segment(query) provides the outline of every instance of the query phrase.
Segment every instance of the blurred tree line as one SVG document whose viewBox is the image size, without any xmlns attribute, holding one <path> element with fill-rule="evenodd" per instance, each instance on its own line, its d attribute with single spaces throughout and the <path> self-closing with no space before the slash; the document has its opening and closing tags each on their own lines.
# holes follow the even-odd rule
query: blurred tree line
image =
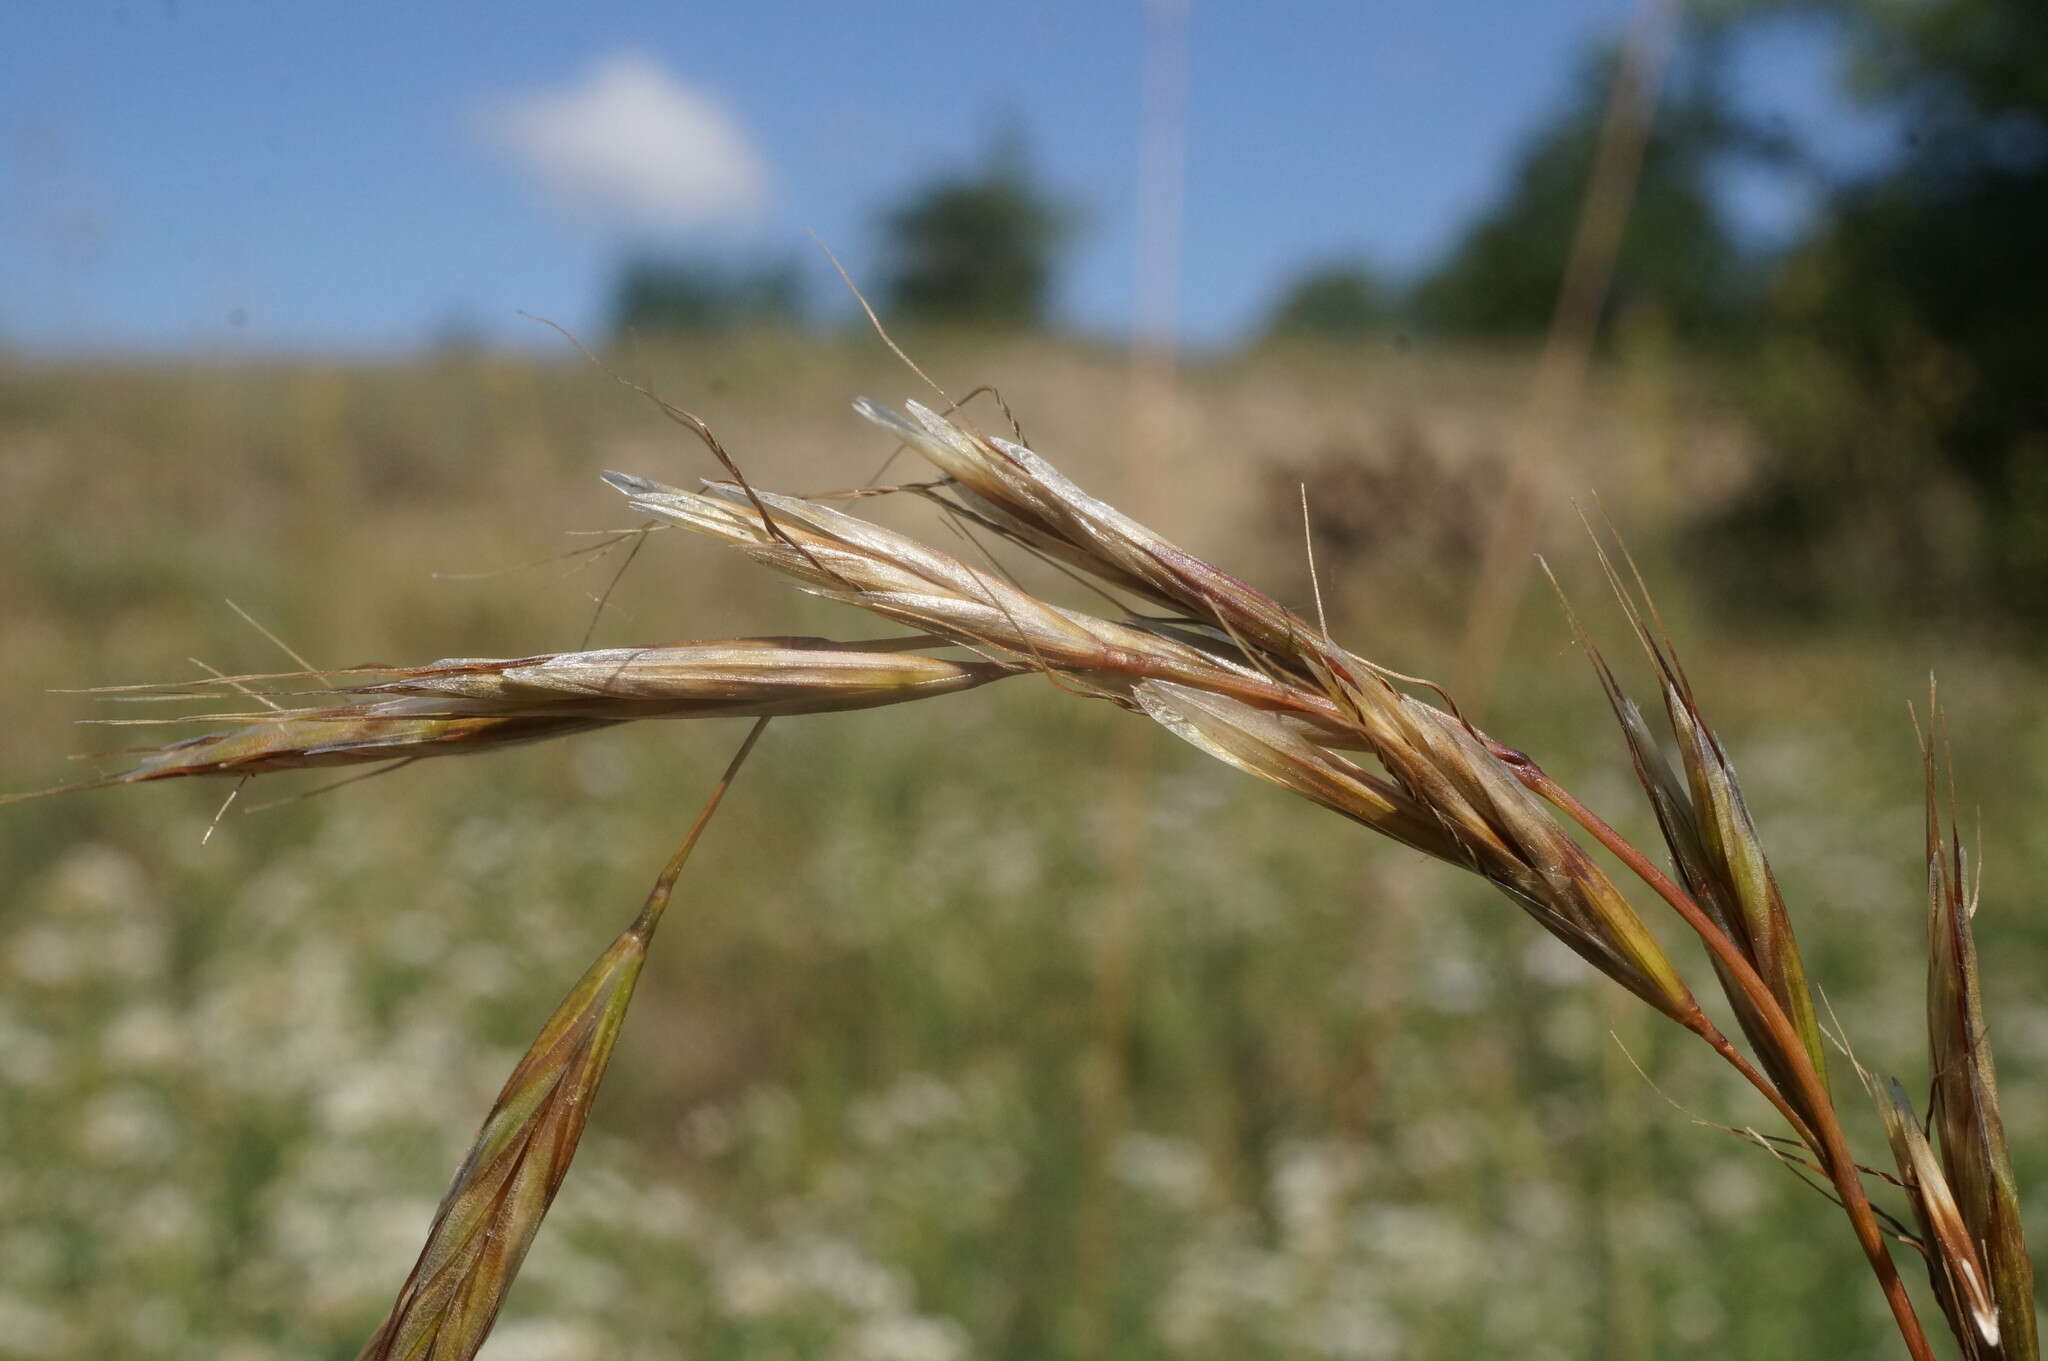
<svg viewBox="0 0 2048 1361">
<path fill-rule="evenodd" d="M 802 324 L 807 310 L 803 274 L 793 258 L 756 262 L 715 261 L 700 257 L 641 254 L 624 262 L 614 286 L 612 328 L 617 335 L 656 336 L 722 330 L 743 326 Z"/>
<path fill-rule="evenodd" d="M 2038 0 L 1723 0 L 1695 9 L 1681 35 L 1654 115 L 1603 315 L 1603 344 L 1639 323 L 1675 338 L 1723 373 L 1770 448 L 1755 484 L 1738 502 L 1702 517 L 1693 545 L 1729 598 L 1790 612 L 1863 607 L 1891 616 L 1903 605 L 1948 611 L 1967 601 L 2024 617 L 2048 614 L 2048 190 L 2048 5 Z M 1421 278 L 1400 291 L 1360 266 L 1304 273 L 1273 310 L 1266 336 L 1371 336 L 1398 327 L 1441 336 L 1531 340 L 1548 326 L 1593 164 L 1618 59 L 1607 51 L 1588 62 L 1558 115 L 1529 138 L 1498 197 Z M 1843 179 L 1782 123 L 1747 118 L 1728 93 L 1731 46 L 1765 25 L 1825 24 L 1843 45 L 1847 93 L 1907 131 L 1882 169 Z M 1820 187 L 1821 208 L 1803 239 L 1772 253 L 1744 249 L 1719 206 L 1716 176 L 1731 166 L 1767 167 Z"/>
<path fill-rule="evenodd" d="M 1006 127 L 994 137 L 979 167 L 945 172 L 912 188 L 878 218 L 887 261 L 878 305 L 898 323 L 1027 330 L 1045 325 L 1060 252 L 1073 236 L 1074 213 L 1034 177 L 1021 133 Z M 616 280 L 613 308 L 614 332 L 644 335 L 685 334 L 761 325 L 801 325 L 808 313 L 802 273 L 793 259 L 751 264 L 686 255 L 641 254 L 625 261 Z"/>
<path fill-rule="evenodd" d="M 1702 519 L 1696 545 L 1733 597 L 1815 609 L 1868 601 L 1887 614 L 1915 601 L 1944 608 L 1963 597 L 2031 615 L 2048 613 L 2048 200 L 2048 0 L 1706 0 L 1689 13 L 1662 84 L 1601 320 L 1602 344 L 1646 326 L 1716 366 L 1754 415 L 1771 453 L 1748 495 Z M 1314 262 L 1279 289 L 1259 338 L 1344 343 L 1393 333 L 1526 342 L 1549 325 L 1620 63 L 1611 49 L 1588 58 L 1554 116 L 1528 137 L 1495 199 L 1418 279 L 1392 280 L 1356 257 Z M 1074 213 L 1038 182 L 1015 134 L 997 137 L 979 165 L 917 184 L 877 217 L 886 262 L 878 305 L 896 321 L 1020 329 L 1044 325 L 1061 253 L 1074 240 Z M 1908 131 L 1882 168 L 1845 179 L 1784 123 L 1746 115 L 1729 93 L 1733 46 L 1763 26 L 1825 24 L 1843 46 L 1846 90 Z M 789 263 L 737 267 L 639 260 L 621 272 L 615 313 L 621 329 L 661 332 L 804 320 L 801 274 Z M 1766 253 L 1743 245 L 1721 207 L 1721 175 L 1732 166 L 1765 167 L 1817 186 L 1823 207 L 1802 239 Z"/>
<path fill-rule="evenodd" d="M 1714 527 L 1731 571 L 1777 562 L 1776 578 L 1750 581 L 1787 599 L 1804 583 L 1862 579 L 1894 596 L 1947 610 L 1972 599 L 2035 618 L 2048 612 L 2048 268 L 2048 8 L 2034 0 L 1835 0 L 1796 7 L 1835 18 L 1852 44 L 1851 86 L 1861 98 L 1897 114 L 1908 135 L 1884 171 L 1834 190 L 1813 234 L 1768 266 L 1749 395 L 1778 456 L 1757 493 Z"/>
</svg>

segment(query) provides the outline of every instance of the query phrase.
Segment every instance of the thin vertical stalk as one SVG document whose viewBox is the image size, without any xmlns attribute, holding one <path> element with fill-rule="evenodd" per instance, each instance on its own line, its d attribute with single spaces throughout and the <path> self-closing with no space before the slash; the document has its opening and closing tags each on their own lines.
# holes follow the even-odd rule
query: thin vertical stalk
<svg viewBox="0 0 2048 1361">
<path fill-rule="evenodd" d="M 1086 1097 L 1088 1197 L 1081 1209 L 1080 1243 L 1082 1355 L 1110 1355 L 1116 1351 L 1112 1326 L 1117 1294 L 1119 1190 L 1109 1168 L 1129 1117 L 1127 1057 L 1130 1052 L 1135 970 L 1141 935 L 1140 912 L 1149 853 L 1150 735 L 1134 725 L 1118 723 L 1110 742 L 1111 786 L 1108 815 L 1112 860 L 1096 952 L 1094 1050 Z M 1140 140 L 1136 342 L 1131 361 L 1130 424 L 1123 490 L 1128 503 L 1142 505 L 1148 498 L 1171 421 L 1177 358 L 1175 349 L 1186 120 L 1188 0 L 1148 0 L 1145 6 L 1144 99 Z"/>
<path fill-rule="evenodd" d="M 1560 454 L 1584 392 L 1601 307 L 1609 290 L 1623 232 L 1635 192 L 1676 6 L 1673 0 L 1640 0 L 1611 94 L 1567 262 L 1544 339 L 1505 484 L 1497 501 L 1453 676 L 1453 687 L 1469 713 L 1482 713 L 1490 697 L 1528 575 L 1531 552 L 1550 507 L 1540 493 L 1559 468 Z"/>
</svg>

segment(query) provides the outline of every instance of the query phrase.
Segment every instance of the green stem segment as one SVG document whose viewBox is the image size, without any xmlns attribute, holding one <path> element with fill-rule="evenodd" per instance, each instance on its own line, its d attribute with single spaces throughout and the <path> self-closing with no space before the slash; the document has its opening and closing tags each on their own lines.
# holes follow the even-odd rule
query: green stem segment
<svg viewBox="0 0 2048 1361">
<path fill-rule="evenodd" d="M 761 717 L 755 721 L 741 745 L 721 775 L 708 799 L 676 850 L 659 874 L 640 914 L 629 930 L 644 941 L 650 938 L 668 906 L 676 880 L 691 855 L 713 815 L 771 718 Z"/>
</svg>

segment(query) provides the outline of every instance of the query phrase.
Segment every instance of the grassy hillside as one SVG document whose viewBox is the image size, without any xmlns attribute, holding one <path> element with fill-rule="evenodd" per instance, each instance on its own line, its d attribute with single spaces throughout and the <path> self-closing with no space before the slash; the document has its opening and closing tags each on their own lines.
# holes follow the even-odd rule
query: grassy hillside
<svg viewBox="0 0 2048 1361">
<path fill-rule="evenodd" d="M 1687 1119 L 1761 1124 L 1768 1113 L 1704 1053 L 1579 966 L 1493 894 L 1222 768 L 1135 720 L 1028 678 L 927 705 L 776 723 L 687 876 L 578 1160 L 487 1358 L 1206 1358 L 1894 1356 L 1898 1343 L 1839 1216 L 1758 1150 Z M 320 776 L 261 780 L 202 846 L 225 783 L 96 792 L 0 809 L 0 1357 L 347 1361 L 388 1304 L 475 1123 L 532 1030 L 630 914 L 743 728 L 731 723 L 641 725 L 478 759 L 437 761 L 312 799 Z M 59 783 L 182 730 L 73 727 L 120 710 L 58 688 L 290 667 L 222 601 L 229 597 L 320 666 L 574 648 L 621 557 L 565 556 L 631 519 L 595 475 L 614 466 L 681 483 L 708 468 L 698 447 L 634 395 L 578 364 L 479 357 L 388 368 L 304 365 L 0 366 L 0 592 L 13 720 L 0 728 L 0 792 Z M 1939 666 L 1989 870 L 1979 932 L 2022 1185 L 2048 1185 L 2048 921 L 2031 886 L 2048 880 L 2048 715 L 2037 665 L 1964 636 L 1747 635 L 1692 608 L 1679 527 L 1747 476 L 1751 446 L 1698 377 L 1626 360 L 1601 377 L 1558 488 L 1596 487 L 1651 564 L 1703 699 L 1742 773 L 1817 978 L 1867 1063 L 1923 1084 L 1918 765 L 1905 707 Z M 1528 373 L 1522 356 L 1398 352 L 1276 354 L 1185 371 L 1161 457 L 1132 468 L 1126 361 L 1082 347 L 932 345 L 918 355 L 953 392 L 995 381 L 1037 449 L 1176 539 L 1306 605 L 1295 483 L 1310 479 L 1332 618 L 1355 648 L 1411 673 L 1450 668 L 1486 523 L 1473 505 L 1500 482 Z M 758 337 L 624 361 L 707 419 L 762 486 L 812 492 L 865 482 L 889 448 L 845 403 L 918 391 L 877 345 Z M 648 540 L 590 634 L 599 645 L 798 631 L 871 637 L 873 624 L 814 602 L 715 547 L 664 532 Z M 1487 717 L 1631 829 L 1646 829 L 1597 691 L 1548 599 L 1531 597 Z M 1582 537 L 1557 514 L 1542 546 L 1595 605 Z M 910 507 L 876 513 L 957 543 Z"/>
</svg>

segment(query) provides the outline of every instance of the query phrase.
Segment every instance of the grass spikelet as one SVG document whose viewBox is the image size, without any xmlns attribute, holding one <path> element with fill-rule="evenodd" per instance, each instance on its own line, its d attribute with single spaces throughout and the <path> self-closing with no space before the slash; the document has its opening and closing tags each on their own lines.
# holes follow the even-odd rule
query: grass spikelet
<svg viewBox="0 0 2048 1361">
<path fill-rule="evenodd" d="M 1304 659 L 1349 714 L 1371 750 L 1402 789 L 1435 818 L 1461 850 L 1461 862 L 1495 884 L 1545 928 L 1604 973 L 1660 1011 L 1690 1028 L 1700 1023 L 1700 1008 L 1669 958 L 1627 900 L 1484 739 L 1459 720 L 1402 692 L 1376 670 L 1354 679 L 1325 648 L 1304 654 Z"/>
<path fill-rule="evenodd" d="M 1200 619 L 1227 613 L 1234 629 L 1276 650 L 1285 650 L 1301 622 L 1274 600 L 1191 555 L 1112 506 L 1088 494 L 1026 445 L 997 437 L 986 437 L 911 400 L 904 405 L 908 418 L 870 400 L 859 399 L 854 410 L 921 453 L 958 488 L 969 507 L 1011 539 L 1164 606 L 1190 610 Z"/>
<path fill-rule="evenodd" d="M 1439 823 L 1398 787 L 1319 746 L 1274 715 L 1224 696 L 1166 682 L 1146 681 L 1135 688 L 1135 699 L 1157 723 L 1226 764 L 1286 789 L 1434 857 L 1462 865 L 1465 859 Z"/>
<path fill-rule="evenodd" d="M 633 508 L 674 521 L 734 547 L 794 578 L 810 591 L 977 649 L 1003 649 L 1024 665 L 1062 673 L 1088 692 L 1123 698 L 1139 679 L 1164 680 L 1233 696 L 1257 707 L 1290 711 L 1339 735 L 1345 725 L 1339 707 L 1322 695 L 1274 682 L 1224 647 L 1202 647 L 1168 630 L 1115 621 L 1044 602 L 999 575 L 976 568 L 910 538 L 831 508 L 795 498 L 714 483 L 695 493 L 612 472 L 605 481 L 630 497 Z"/>
<path fill-rule="evenodd" d="M 1926 852 L 1929 886 L 1927 1007 L 1933 1084 L 1933 1120 L 1947 1177 L 1966 1228 L 1965 1241 L 1982 1250 L 2004 1335 L 1994 1356 L 2032 1360 L 2038 1356 L 2034 1302 L 2034 1272 L 2022 1230 L 2018 1190 L 2000 1112 L 1995 1069 L 1984 1014 L 1973 927 L 1978 895 L 1951 818 L 1945 828 L 1941 811 L 1940 710 L 1931 706 L 1933 729 L 1923 739 L 1926 792 Z"/>
<path fill-rule="evenodd" d="M 490 750 L 637 720 L 777 716 L 857 710 L 965 691 L 1018 672 L 1002 663 L 953 661 L 897 650 L 892 643 L 840 644 L 824 638 L 760 638 L 540 655 L 508 660 L 454 659 L 386 672 L 388 680 L 328 693 L 351 704 L 244 715 L 203 715 L 189 722 L 256 718 L 238 729 L 186 739 L 151 754 L 109 784 L 207 775 L 239 776 Z"/>
<path fill-rule="evenodd" d="M 637 918 L 593 964 L 558 1007 L 509 1076 L 435 1215 L 425 1246 L 384 1322 L 363 1349 L 357 1361 L 469 1361 L 483 1345 L 548 1209 L 568 1172 L 637 983 L 653 935 L 669 904 L 677 877 L 767 720 L 757 721 L 654 886 Z"/>
<path fill-rule="evenodd" d="M 868 399 L 858 400 L 855 411 L 920 452 L 953 482 L 977 517 L 1017 543 L 1172 610 L 1182 611 L 1246 648 L 1259 650 L 1265 662 L 1300 671 L 1299 654 L 1317 633 L 1302 617 L 1243 581 L 1188 552 L 1112 506 L 1088 494 L 1039 455 L 1020 443 L 978 434 L 957 421 L 907 401 L 908 418 Z"/>
<path fill-rule="evenodd" d="M 1925 1241 L 1923 1247 L 1938 1300 L 1967 1361 L 2032 1355 L 2032 1350 L 2007 1352 L 2003 1346 L 2001 1311 L 1971 1233 L 1944 1174 L 1913 1111 L 1909 1098 L 1895 1079 L 1887 1079 L 1881 1084 L 1872 1082 L 1871 1089 Z"/>
<path fill-rule="evenodd" d="M 1654 666 L 1684 776 L 1672 771 L 1634 700 L 1629 697 L 1567 601 L 1565 606 L 1572 628 L 1594 668 L 1628 746 L 1634 770 L 1687 891 L 1757 971 L 1791 1024 L 1824 1096 L 1828 1079 L 1825 1047 L 1803 961 L 1786 908 L 1727 753 L 1702 715 L 1688 681 L 1639 574 L 1633 593 L 1596 536 L 1598 557 L 1637 637 Z M 1717 959 L 1715 968 L 1740 1024 L 1778 1087 L 1811 1119 L 1814 1103 L 1786 1062 L 1755 1002 Z"/>
<path fill-rule="evenodd" d="M 1698 837 L 1700 886 L 1709 900 L 1732 904 L 1735 910 L 1727 913 L 1736 936 L 1797 1029 L 1811 1065 L 1824 1083 L 1827 1071 L 1825 1049 L 1808 980 L 1786 908 L 1732 766 L 1717 738 L 1700 714 L 1688 688 L 1667 680 L 1665 691 L 1667 711 L 1690 786 Z"/>
<path fill-rule="evenodd" d="M 1670 1016 L 1689 1019 L 1699 1014 L 1696 1002 L 1657 942 L 1620 892 L 1490 752 L 1456 725 L 1421 716 L 1405 728 L 1410 744 L 1379 753 L 1397 779 L 1389 784 L 1246 706 L 1184 687 L 1149 682 L 1139 687 L 1138 701 L 1154 720 L 1222 761 L 1302 795 L 1414 848 L 1483 875 L 1593 965 Z M 1397 695 L 1396 703 L 1435 715 L 1428 707 Z"/>
<path fill-rule="evenodd" d="M 345 708 L 283 715 L 226 732 L 192 737 L 145 756 L 130 770 L 112 779 L 110 783 L 137 783 L 208 775 L 246 776 L 493 750 L 582 732 L 604 725 L 603 720 L 518 717 L 410 718 Z"/>
</svg>

